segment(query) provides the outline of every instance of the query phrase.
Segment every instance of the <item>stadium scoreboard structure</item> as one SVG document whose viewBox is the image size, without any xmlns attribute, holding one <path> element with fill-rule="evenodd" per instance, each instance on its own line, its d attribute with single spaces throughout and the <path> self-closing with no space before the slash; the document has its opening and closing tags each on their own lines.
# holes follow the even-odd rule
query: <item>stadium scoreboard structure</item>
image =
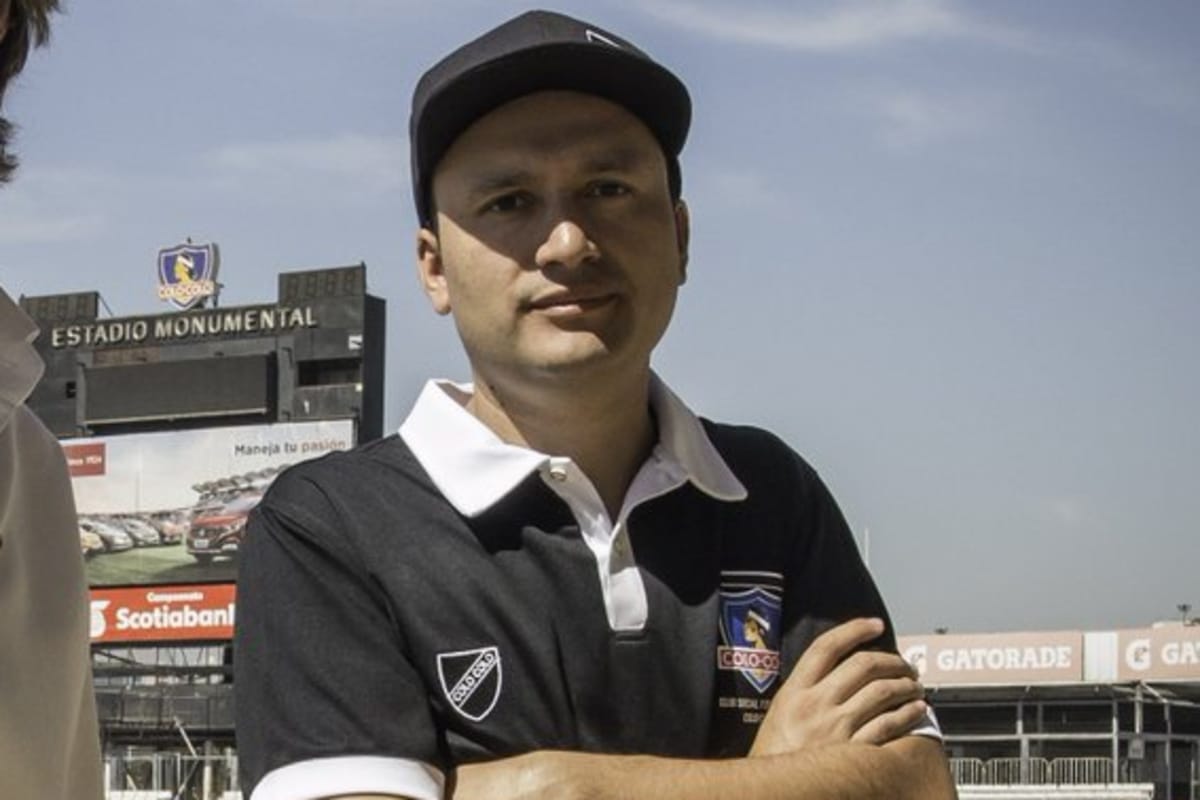
<svg viewBox="0 0 1200 800">
<path fill-rule="evenodd" d="M 132 780 L 132 760 L 174 758 L 192 745 L 180 738 L 183 730 L 210 753 L 233 751 L 231 643 L 236 607 L 236 561 L 249 515 L 276 476 L 291 464 L 380 437 L 383 425 L 385 301 L 368 293 L 365 264 L 281 272 L 274 301 L 229 307 L 219 306 L 218 247 L 189 242 L 159 251 L 157 296 L 172 307 L 164 313 L 114 317 L 100 315 L 104 304 L 96 291 L 20 297 L 20 304 L 41 329 L 34 343 L 47 368 L 27 403 L 62 444 L 71 477 L 90 592 L 90 625 L 97 704 L 107 764 L 118 771 L 111 790 Z"/>
<path fill-rule="evenodd" d="M 90 292 L 21 298 L 21 305 L 43 330 L 35 344 L 46 364 L 46 374 L 28 402 L 55 435 L 64 438 L 201 426 L 339 419 L 353 419 L 359 442 L 381 435 L 385 302 L 366 293 L 366 267 L 358 266 L 280 273 L 278 297 L 274 303 L 226 308 L 196 308 L 184 312 L 100 319 L 98 292 Z"/>
</svg>

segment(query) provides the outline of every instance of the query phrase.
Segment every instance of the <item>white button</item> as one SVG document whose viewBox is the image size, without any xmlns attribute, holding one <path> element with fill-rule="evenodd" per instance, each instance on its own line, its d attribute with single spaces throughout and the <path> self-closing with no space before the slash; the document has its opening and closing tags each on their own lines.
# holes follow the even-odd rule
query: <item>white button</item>
<svg viewBox="0 0 1200 800">
<path fill-rule="evenodd" d="M 556 464 L 551 466 L 549 469 L 549 474 L 552 480 L 559 482 L 567 481 L 568 474 L 565 467 Z"/>
</svg>

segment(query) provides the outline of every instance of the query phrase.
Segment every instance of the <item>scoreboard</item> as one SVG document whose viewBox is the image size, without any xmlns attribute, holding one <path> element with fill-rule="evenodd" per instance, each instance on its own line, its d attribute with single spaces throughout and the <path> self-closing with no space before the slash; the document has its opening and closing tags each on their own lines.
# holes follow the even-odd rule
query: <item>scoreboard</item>
<svg viewBox="0 0 1200 800">
<path fill-rule="evenodd" d="M 101 318 L 98 292 L 22 297 L 19 303 L 42 329 L 35 345 L 48 367 L 28 403 L 52 432 L 63 438 L 207 426 L 350 419 L 355 423 L 357 442 L 378 438 L 382 433 L 385 302 L 367 293 L 365 265 L 361 265 L 288 272 L 278 275 L 278 296 L 273 302 L 229 308 L 206 308 L 148 316 Z"/>
</svg>

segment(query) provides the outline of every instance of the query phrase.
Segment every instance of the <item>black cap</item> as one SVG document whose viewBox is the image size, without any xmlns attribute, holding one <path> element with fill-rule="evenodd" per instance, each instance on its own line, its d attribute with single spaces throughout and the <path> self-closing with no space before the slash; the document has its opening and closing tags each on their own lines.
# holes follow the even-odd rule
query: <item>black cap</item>
<svg viewBox="0 0 1200 800">
<path fill-rule="evenodd" d="M 625 107 L 642 120 L 657 139 L 666 155 L 672 194 L 678 197 L 681 183 L 677 158 L 687 137 L 692 107 L 686 87 L 676 76 L 626 40 L 589 23 L 553 12 L 530 11 L 506 22 L 456 50 L 426 72 L 414 91 L 410 124 L 410 140 L 414 199 L 421 224 L 431 223 L 430 186 L 434 169 L 456 138 L 478 118 L 516 98 L 543 90 L 572 90 L 602 97 Z"/>
</svg>

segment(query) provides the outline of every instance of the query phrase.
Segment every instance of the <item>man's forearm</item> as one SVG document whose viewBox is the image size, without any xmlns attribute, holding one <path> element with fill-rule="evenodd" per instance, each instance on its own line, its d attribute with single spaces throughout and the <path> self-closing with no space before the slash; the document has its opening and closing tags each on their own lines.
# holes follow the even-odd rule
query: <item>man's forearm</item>
<svg viewBox="0 0 1200 800">
<path fill-rule="evenodd" d="M 544 751 L 484 764 L 471 765 L 458 770 L 452 796 L 456 800 L 690 800 L 725 800 L 731 796 L 758 800 L 865 800 L 874 799 L 951 800 L 955 793 L 938 742 L 909 736 L 884 747 L 849 743 L 765 757 L 719 760 L 694 760 L 641 756 L 617 756 L 551 751 Z"/>
</svg>

